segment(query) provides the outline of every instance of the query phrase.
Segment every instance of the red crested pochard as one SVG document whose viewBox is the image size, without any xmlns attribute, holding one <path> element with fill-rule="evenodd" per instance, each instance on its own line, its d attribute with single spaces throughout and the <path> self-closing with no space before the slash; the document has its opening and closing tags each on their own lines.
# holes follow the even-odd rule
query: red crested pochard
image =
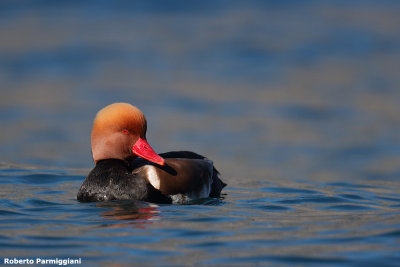
<svg viewBox="0 0 400 267">
<path fill-rule="evenodd" d="M 138 108 L 126 103 L 115 103 L 105 107 L 98 112 L 94 120 L 91 136 L 91 149 L 95 166 L 82 183 L 77 195 L 78 201 L 100 201 L 132 199 L 160 203 L 183 203 L 202 198 L 215 197 L 219 196 L 221 191 L 226 184 L 220 180 L 219 173 L 213 165 L 212 161 L 198 154 L 188 151 L 176 151 L 157 154 L 148 143 L 146 139 L 147 124 L 145 116 Z"/>
</svg>

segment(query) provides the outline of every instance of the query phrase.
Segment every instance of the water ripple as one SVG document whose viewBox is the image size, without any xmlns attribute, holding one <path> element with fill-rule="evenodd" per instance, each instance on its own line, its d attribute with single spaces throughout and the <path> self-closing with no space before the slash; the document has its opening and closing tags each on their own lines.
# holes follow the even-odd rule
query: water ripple
<svg viewBox="0 0 400 267">
<path fill-rule="evenodd" d="M 393 187 L 389 190 L 380 181 L 377 187 L 370 180 L 368 185 L 343 182 L 327 183 L 305 182 L 291 183 L 287 185 L 283 182 L 248 184 L 243 183 L 239 186 L 230 185 L 221 199 L 207 199 L 186 205 L 159 205 L 137 201 L 116 201 L 96 203 L 79 203 L 74 197 L 83 177 L 63 173 L 21 172 L 20 178 L 15 170 L 9 174 L 0 170 L 0 181 L 5 182 L 0 190 L 0 246 L 4 250 L 29 255 L 38 251 L 49 251 L 55 256 L 65 255 L 69 257 L 78 253 L 88 262 L 106 262 L 119 257 L 118 262 L 125 263 L 133 256 L 143 264 L 160 264 L 160 259 L 168 265 L 176 265 L 177 255 L 195 264 L 228 265 L 239 266 L 257 264 L 265 265 L 277 264 L 336 265 L 360 263 L 353 252 L 365 253 L 372 251 L 377 255 L 376 259 L 382 259 L 387 251 L 393 251 L 400 238 L 400 213 L 395 204 L 399 203 L 399 197 Z M 313 250 L 320 251 L 318 258 L 311 255 Z"/>
</svg>

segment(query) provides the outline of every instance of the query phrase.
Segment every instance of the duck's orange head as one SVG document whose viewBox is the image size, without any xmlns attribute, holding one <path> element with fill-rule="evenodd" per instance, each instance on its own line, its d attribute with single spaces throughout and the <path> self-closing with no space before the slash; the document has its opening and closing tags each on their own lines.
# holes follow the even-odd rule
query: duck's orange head
<svg viewBox="0 0 400 267">
<path fill-rule="evenodd" d="M 135 156 L 139 156 L 157 164 L 164 165 L 164 159 L 157 154 L 153 150 L 146 140 L 147 121 L 144 115 L 138 108 L 126 103 L 115 103 L 105 107 L 98 112 L 94 120 L 91 136 L 91 146 L 93 159 L 95 163 L 104 159 L 118 159 L 125 160 L 130 157 Z"/>
</svg>

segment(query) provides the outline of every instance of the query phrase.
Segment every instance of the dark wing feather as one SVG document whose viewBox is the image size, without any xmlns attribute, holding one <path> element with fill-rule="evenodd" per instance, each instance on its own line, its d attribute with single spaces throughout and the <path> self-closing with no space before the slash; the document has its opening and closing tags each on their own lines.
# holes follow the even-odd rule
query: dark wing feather
<svg viewBox="0 0 400 267">
<path fill-rule="evenodd" d="M 166 158 L 178 158 L 197 159 L 207 159 L 207 158 L 194 152 L 188 151 L 170 151 L 172 152 L 168 152 L 159 154 L 161 157 Z M 218 171 L 214 166 L 213 169 L 213 178 L 212 176 L 213 182 L 211 188 L 210 196 L 213 197 L 219 196 L 221 191 L 227 184 L 222 181 L 219 177 L 220 173 Z"/>
</svg>

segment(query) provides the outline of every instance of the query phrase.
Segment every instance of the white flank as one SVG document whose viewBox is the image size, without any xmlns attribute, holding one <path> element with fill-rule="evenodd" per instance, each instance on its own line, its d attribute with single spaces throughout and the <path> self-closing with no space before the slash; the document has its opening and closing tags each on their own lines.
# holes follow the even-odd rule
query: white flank
<svg viewBox="0 0 400 267">
<path fill-rule="evenodd" d="M 147 178 L 150 183 L 154 188 L 159 190 L 160 188 L 160 180 L 158 176 L 154 166 L 149 165 L 145 165 L 147 166 L 144 166 L 147 176 Z"/>
</svg>

